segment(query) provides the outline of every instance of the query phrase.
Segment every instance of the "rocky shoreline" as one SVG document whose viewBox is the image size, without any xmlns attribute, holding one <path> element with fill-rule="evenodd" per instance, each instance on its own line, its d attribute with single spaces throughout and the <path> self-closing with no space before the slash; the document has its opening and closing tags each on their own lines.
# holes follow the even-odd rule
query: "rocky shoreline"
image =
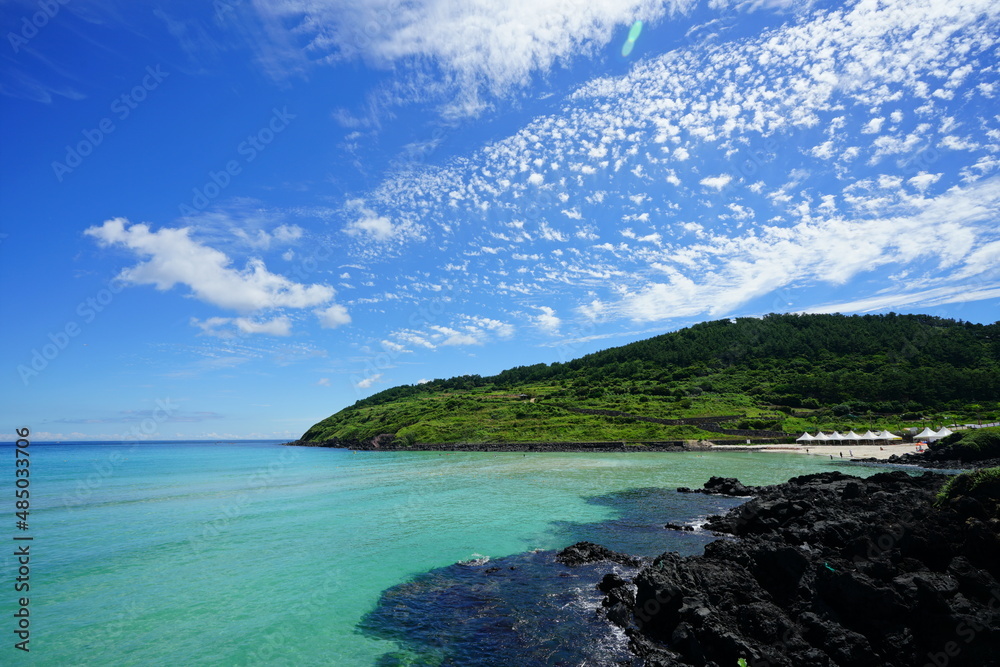
<svg viewBox="0 0 1000 667">
<path fill-rule="evenodd" d="M 648 667 L 732 667 L 743 657 L 750 666 L 860 666 L 965 665 L 983 667 L 1000 665 L 1000 493 L 995 484 L 957 495 L 938 507 L 934 500 L 947 478 L 932 472 L 913 477 L 899 470 L 865 479 L 832 472 L 801 476 L 775 486 L 747 488 L 736 480 L 714 478 L 699 492 L 754 496 L 723 516 L 711 517 L 706 527 L 724 538 L 710 544 L 703 555 L 684 557 L 668 551 L 644 565 L 630 581 L 610 573 L 597 585 L 604 594 L 603 614 L 627 633 L 635 657 Z M 569 564 L 607 560 L 626 564 L 631 557 L 586 542 L 568 548 L 560 559 Z"/>
<path fill-rule="evenodd" d="M 957 447 L 947 447 L 938 449 L 928 449 L 923 451 L 891 456 L 883 460 L 869 458 L 851 459 L 858 462 L 905 465 L 911 465 L 929 469 L 948 469 L 952 470 L 965 469 L 991 468 L 1000 466 L 1000 459 L 996 458 L 978 459 L 969 457 L 967 450 Z"/>
<path fill-rule="evenodd" d="M 398 444 L 389 438 L 358 442 L 330 441 L 316 442 L 299 440 L 286 443 L 284 445 L 351 449 L 355 451 L 393 451 L 476 452 L 562 452 L 585 453 L 661 452 L 678 452 L 698 449 L 697 445 L 688 444 L 683 441 L 652 441 L 627 444 L 610 442 L 577 442 L 569 443 L 547 442 L 499 443 L 414 443 L 410 445 Z"/>
</svg>

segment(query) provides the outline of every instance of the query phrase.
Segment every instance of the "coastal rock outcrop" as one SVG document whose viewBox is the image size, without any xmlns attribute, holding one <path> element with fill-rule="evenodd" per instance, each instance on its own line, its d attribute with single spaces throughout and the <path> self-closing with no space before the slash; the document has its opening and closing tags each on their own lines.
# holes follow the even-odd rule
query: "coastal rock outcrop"
<svg viewBox="0 0 1000 667">
<path fill-rule="evenodd" d="M 599 587 L 606 594 L 604 604 L 609 619 L 624 628 L 636 653 L 650 666 L 732 666 L 742 657 L 749 665 L 824 666 L 1000 665 L 1000 517 L 995 490 L 953 497 L 939 508 L 933 501 L 945 478 L 930 472 L 916 478 L 902 472 L 882 473 L 863 479 L 833 472 L 793 478 L 783 485 L 740 489 L 728 480 L 710 482 L 705 489 L 751 491 L 755 497 L 724 515 L 711 518 L 706 527 L 730 537 L 709 544 L 702 556 L 683 557 L 668 551 L 640 569 L 632 581 L 606 576 Z"/>
<path fill-rule="evenodd" d="M 580 565 L 601 562 L 614 562 L 630 566 L 637 566 L 642 562 L 640 558 L 626 554 L 619 553 L 597 544 L 591 542 L 583 541 L 572 545 L 559 552 L 555 557 L 557 561 L 571 567 L 575 567 Z"/>
<path fill-rule="evenodd" d="M 697 493 L 721 495 L 736 497 L 747 497 L 753 494 L 755 487 L 749 487 L 742 484 L 738 479 L 732 478 L 725 478 L 713 476 L 704 485 L 702 489 L 691 489 L 687 487 L 678 487 L 677 491 L 683 493 Z"/>
<path fill-rule="evenodd" d="M 916 452 L 890 456 L 886 462 L 895 464 L 914 465 L 931 469 L 946 469 L 989 468 L 1000 466 L 1000 459 L 996 458 L 984 459 L 970 459 L 962 455 L 961 450 L 951 449 L 934 450 L 930 449 L 921 452 Z M 860 459 L 864 461 L 881 462 L 874 459 Z"/>
</svg>

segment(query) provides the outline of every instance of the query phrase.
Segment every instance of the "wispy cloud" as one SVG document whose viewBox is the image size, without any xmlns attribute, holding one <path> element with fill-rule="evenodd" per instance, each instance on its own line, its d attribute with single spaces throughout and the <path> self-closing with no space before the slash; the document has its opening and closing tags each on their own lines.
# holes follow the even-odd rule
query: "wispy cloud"
<svg viewBox="0 0 1000 667">
<path fill-rule="evenodd" d="M 260 57 L 274 70 L 286 66 L 296 71 L 301 67 L 302 53 L 309 53 L 315 62 L 330 63 L 362 61 L 370 66 L 404 72 L 405 79 L 398 80 L 392 95 L 403 98 L 425 98 L 429 91 L 437 91 L 439 99 L 452 98 L 443 108 L 448 115 L 475 115 L 491 105 L 493 100 L 527 84 L 535 77 L 576 56 L 592 54 L 609 42 L 616 27 L 629 25 L 639 17 L 649 22 L 694 6 L 694 0 L 479 0 L 458 3 L 444 0 L 404 3 L 395 0 L 271 0 L 254 3 L 256 18 L 267 30 L 258 36 Z M 270 38 L 286 32 L 290 23 L 295 42 L 285 37 L 277 44 Z"/>
<path fill-rule="evenodd" d="M 63 418 L 52 420 L 52 423 L 69 424 L 116 424 L 141 422 L 147 419 L 154 419 L 158 422 L 179 422 L 192 423 L 216 420 L 226 418 L 221 414 L 210 411 L 189 411 L 177 410 L 167 413 L 162 410 L 124 410 L 117 412 L 115 416 L 96 418 Z"/>
</svg>

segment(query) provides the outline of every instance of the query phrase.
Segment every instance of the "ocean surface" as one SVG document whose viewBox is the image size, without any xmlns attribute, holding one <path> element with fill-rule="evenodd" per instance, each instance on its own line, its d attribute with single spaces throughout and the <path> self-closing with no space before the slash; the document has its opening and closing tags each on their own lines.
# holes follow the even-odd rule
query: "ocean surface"
<svg viewBox="0 0 1000 667">
<path fill-rule="evenodd" d="M 712 475 L 736 477 L 748 484 L 771 484 L 816 471 L 841 470 L 865 476 L 884 469 L 795 454 L 715 453 L 644 454 L 363 452 L 282 446 L 275 442 L 201 443 L 145 442 L 31 444 L 31 511 L 28 531 L 15 530 L 13 445 L 4 443 L 0 479 L 10 489 L 7 537 L 31 535 L 30 654 L 13 650 L 16 563 L 12 548 L 4 549 L 2 611 L 0 664 L 49 665 L 596 665 L 622 654 L 623 640 L 594 613 L 600 598 L 592 586 L 605 572 L 626 567 L 602 565 L 571 569 L 553 562 L 554 551 L 583 539 L 615 549 L 648 556 L 669 550 L 699 554 L 712 535 L 664 530 L 666 521 L 694 524 L 741 501 L 672 491 L 676 486 L 700 486 Z"/>
</svg>

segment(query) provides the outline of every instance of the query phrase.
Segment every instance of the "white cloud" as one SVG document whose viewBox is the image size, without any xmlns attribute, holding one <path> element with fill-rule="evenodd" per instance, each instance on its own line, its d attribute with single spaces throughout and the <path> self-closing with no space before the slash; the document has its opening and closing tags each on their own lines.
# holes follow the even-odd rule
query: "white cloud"
<svg viewBox="0 0 1000 667">
<path fill-rule="evenodd" d="M 272 233 L 272 237 L 277 241 L 281 243 L 290 243 L 299 240 L 303 235 L 303 229 L 296 225 L 291 225 L 283 224 L 276 228 Z"/>
<path fill-rule="evenodd" d="M 167 291 L 179 283 L 187 286 L 195 298 L 210 304 L 244 313 L 277 307 L 306 308 L 330 301 L 335 293 L 331 287 L 319 284 L 303 285 L 268 271 L 262 260 L 251 258 L 243 270 L 232 269 L 230 257 L 190 238 L 190 228 L 162 228 L 154 233 L 145 223 L 130 225 L 125 218 L 116 218 L 84 230 L 86 235 L 94 237 L 102 246 L 121 246 L 146 260 L 121 272 L 120 279 L 129 283 L 154 285 L 158 290 Z"/>
<path fill-rule="evenodd" d="M 349 223 L 345 230 L 349 235 L 355 235 L 366 234 L 379 241 L 384 241 L 389 240 L 396 236 L 398 232 L 388 217 L 375 215 L 374 212 L 366 211 L 370 214 L 361 217 Z"/>
<path fill-rule="evenodd" d="M 434 91 L 458 90 L 458 99 L 448 107 L 452 114 L 476 114 L 485 108 L 484 94 L 504 95 L 573 56 L 598 52 L 616 33 L 615 28 L 629 25 L 635 20 L 654 21 L 670 12 L 693 5 L 693 0 L 471 0 L 464 2 L 433 0 L 417 3 L 401 3 L 396 0 L 373 0 L 346 2 L 339 0 L 274 0 L 253 4 L 266 29 L 254 35 L 259 57 L 272 71 L 302 70 L 306 53 L 330 64 L 362 58 L 368 65 L 411 72 L 411 81 L 402 87 L 406 97 L 421 99 Z M 433 78 L 422 63 L 433 62 L 441 74 Z M 292 34 L 306 41 L 304 49 L 299 41 L 287 37 Z"/>
<path fill-rule="evenodd" d="M 875 134 L 880 132 L 885 119 L 884 117 L 876 117 L 869 120 L 869 122 L 862 128 L 861 132 L 864 134 Z"/>
<path fill-rule="evenodd" d="M 464 333 L 451 328 L 437 325 L 431 325 L 430 328 L 439 334 L 442 338 L 440 344 L 447 346 L 474 345 L 480 345 L 484 342 L 470 333 Z"/>
<path fill-rule="evenodd" d="M 303 237 L 304 230 L 297 225 L 282 224 L 271 232 L 261 229 L 252 234 L 242 227 L 231 227 L 232 233 L 252 248 L 263 250 L 269 249 L 274 241 L 283 244 L 294 243 Z"/>
<path fill-rule="evenodd" d="M 408 343 L 429 349 L 436 349 L 436 345 L 429 340 L 427 335 L 411 331 L 406 330 L 397 332 L 394 334 L 398 339 Z"/>
<path fill-rule="evenodd" d="M 511 324 L 499 320 L 481 316 L 459 315 L 450 322 L 450 326 L 439 324 L 429 324 L 423 332 L 407 329 L 397 331 L 391 334 L 393 338 L 412 345 L 416 345 L 429 349 L 435 349 L 439 346 L 458 346 L 481 345 L 495 339 L 510 339 L 516 331 Z"/>
<path fill-rule="evenodd" d="M 324 328 L 328 328 L 333 329 L 351 322 L 351 318 L 346 308 L 340 304 L 333 304 L 326 308 L 314 311 L 319 319 L 320 325 Z"/>
<path fill-rule="evenodd" d="M 290 322 L 287 317 L 281 316 L 264 322 L 250 320 L 246 318 L 236 318 L 235 323 L 237 327 L 242 333 L 251 334 L 265 334 L 275 336 L 286 336 L 290 335 Z"/>
<path fill-rule="evenodd" d="M 980 245 L 964 259 L 963 264 L 953 277 L 957 280 L 964 280 L 973 276 L 990 275 L 998 275 L 1000 271 L 1000 240 L 989 242 L 984 242 Z"/>
<path fill-rule="evenodd" d="M 928 188 L 939 180 L 942 175 L 941 173 L 935 174 L 931 174 L 922 170 L 915 176 L 909 179 L 908 183 L 921 192 L 925 192 Z"/>
<path fill-rule="evenodd" d="M 568 240 L 567 236 L 563 233 L 549 226 L 546 222 L 542 222 L 539 227 L 539 234 L 542 239 L 550 241 L 565 242 Z"/>
<path fill-rule="evenodd" d="M 539 186 L 544 183 L 544 176 L 539 173 L 532 173 L 528 178 L 528 183 L 537 186 Z"/>
<path fill-rule="evenodd" d="M 887 309 L 898 309 L 902 307 L 925 307 L 956 303 L 979 301 L 1000 298 L 1000 285 L 993 284 L 972 289 L 967 285 L 948 286 L 908 293 L 897 292 L 869 297 L 846 302 L 814 306 L 800 311 L 807 313 L 846 313 L 869 312 Z"/>
<path fill-rule="evenodd" d="M 291 335 L 291 322 L 286 316 L 281 316 L 265 321 L 253 320 L 243 317 L 232 318 L 214 317 L 203 320 L 196 318 L 191 318 L 191 324 L 201 329 L 204 334 L 224 338 L 233 338 L 240 334 L 245 335 L 259 334 L 284 337 Z"/>
<path fill-rule="evenodd" d="M 730 183 L 733 177 L 729 174 L 721 174 L 713 177 L 707 177 L 700 180 L 700 184 L 707 187 L 715 188 L 716 190 L 720 190 Z"/>
<path fill-rule="evenodd" d="M 468 317 L 470 324 L 466 325 L 466 329 L 472 331 L 488 331 L 492 332 L 500 338 L 505 339 L 510 338 L 514 333 L 514 327 L 508 323 L 497 320 L 479 316 Z"/>
<path fill-rule="evenodd" d="M 403 241 L 413 239 L 419 239 L 421 230 L 420 226 L 409 221 L 397 218 L 394 222 L 389 216 L 376 213 L 363 199 L 351 199 L 345 203 L 344 214 L 355 218 L 344 227 L 344 232 L 351 236 L 373 241 L 382 244 L 392 241 Z"/>
<path fill-rule="evenodd" d="M 383 377 L 384 373 L 378 373 L 358 381 L 357 380 L 356 386 L 361 389 L 367 389 L 374 385 L 375 383 Z"/>
<path fill-rule="evenodd" d="M 327 387 L 331 386 L 331 383 L 329 378 L 320 378 L 316 383 L 317 386 L 322 386 Z"/>
<path fill-rule="evenodd" d="M 965 190 L 955 188 L 937 199 L 913 201 L 895 216 L 850 219 L 842 217 L 808 218 L 789 228 L 770 227 L 739 238 L 715 237 L 710 245 L 700 248 L 701 262 L 697 269 L 686 273 L 665 263 L 653 266 L 667 277 L 649 282 L 640 289 L 626 294 L 620 305 L 621 311 L 639 322 L 706 314 L 722 316 L 753 300 L 792 284 L 826 283 L 841 286 L 858 275 L 890 265 L 932 260 L 943 268 L 965 263 L 966 273 L 973 264 L 981 269 L 998 250 L 991 244 L 977 246 L 977 238 L 990 231 L 989 223 L 1000 213 L 1000 177 Z M 965 279 L 966 275 L 961 271 L 954 273 L 953 280 Z"/>
<path fill-rule="evenodd" d="M 548 333 L 557 333 L 561 324 L 561 319 L 555 315 L 555 310 L 550 307 L 544 306 L 537 307 L 541 312 L 535 319 L 537 326 L 544 331 Z"/>
<path fill-rule="evenodd" d="M 607 305 L 598 299 L 596 299 L 587 304 L 583 304 L 576 309 L 586 318 L 592 320 L 597 320 L 602 318 L 608 311 Z"/>
<path fill-rule="evenodd" d="M 389 340 L 382 340 L 381 343 L 382 348 L 388 352 L 394 354 L 399 354 L 408 352 L 412 352 L 404 346 Z"/>
</svg>

